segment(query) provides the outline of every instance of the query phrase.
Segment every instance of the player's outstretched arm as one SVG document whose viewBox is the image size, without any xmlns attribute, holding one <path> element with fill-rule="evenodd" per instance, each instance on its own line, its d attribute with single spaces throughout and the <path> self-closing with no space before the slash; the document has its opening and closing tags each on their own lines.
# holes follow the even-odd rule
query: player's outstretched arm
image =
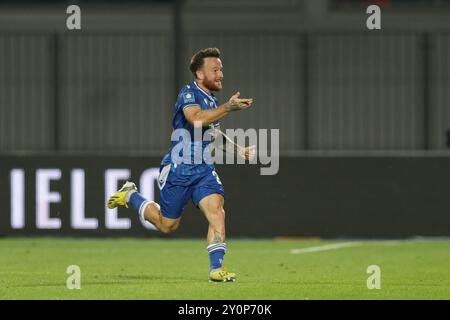
<svg viewBox="0 0 450 320">
<path fill-rule="evenodd" d="M 224 107 L 228 112 L 237 111 L 245 109 L 251 106 L 253 102 L 253 98 L 246 98 L 242 99 L 238 97 L 240 97 L 240 93 L 238 90 L 229 100 L 229 101 L 221 106 L 219 107 Z"/>
<path fill-rule="evenodd" d="M 202 110 L 199 106 L 195 105 L 188 107 L 184 110 L 184 114 L 187 120 L 192 124 L 195 122 L 201 122 L 203 126 L 207 126 L 212 123 L 226 116 L 231 112 L 245 109 L 251 106 L 254 99 L 248 98 L 243 99 L 239 98 L 241 93 L 237 92 L 229 99 L 229 101 L 218 107 L 214 109 Z"/>
</svg>

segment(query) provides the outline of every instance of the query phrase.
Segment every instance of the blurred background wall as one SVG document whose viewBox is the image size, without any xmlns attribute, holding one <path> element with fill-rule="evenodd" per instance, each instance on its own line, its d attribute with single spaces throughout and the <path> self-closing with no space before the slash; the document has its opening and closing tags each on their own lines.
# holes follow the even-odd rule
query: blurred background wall
<svg viewBox="0 0 450 320">
<path fill-rule="evenodd" d="M 236 0 L 110 1 L 0 1 L 0 152 L 57 152 L 122 153 L 162 155 L 169 146 L 172 112 L 177 90 L 192 78 L 188 69 L 190 56 L 201 48 L 213 46 L 221 48 L 224 65 L 224 90 L 218 96 L 224 102 L 236 90 L 255 99 L 254 109 L 230 116 L 223 121 L 223 126 L 233 128 L 280 128 L 280 154 L 294 155 L 309 151 L 353 151 L 369 153 L 376 151 L 424 151 L 443 152 L 448 149 L 447 131 L 450 127 L 450 32 L 450 1 L 390 0 L 379 1 L 335 0 L 257 0 L 242 1 Z M 81 9 L 82 30 L 70 31 L 66 30 L 66 7 L 77 3 Z M 382 10 L 382 30 L 368 30 L 366 9 L 369 4 L 379 4 Z"/>
<path fill-rule="evenodd" d="M 236 237 L 263 237 L 274 236 L 371 237 L 449 236 L 450 142 L 450 0 L 240 0 L 62 1 L 0 0 L 0 181 L 9 182 L 11 188 L 0 194 L 0 235 L 149 236 L 130 210 L 113 213 L 105 207 L 105 202 L 121 180 L 130 179 L 139 183 L 149 199 L 159 200 L 155 180 L 161 157 L 169 148 L 173 108 L 178 90 L 191 79 L 189 60 L 197 50 L 212 46 L 221 48 L 224 67 L 224 90 L 217 95 L 223 103 L 237 90 L 256 101 L 251 109 L 231 115 L 222 121 L 224 128 L 280 129 L 280 172 L 273 176 L 261 176 L 258 166 L 222 166 L 218 169 L 231 201 L 227 201 L 229 235 Z M 206 222 L 191 204 L 186 209 L 188 216 L 177 237 L 197 237 L 206 230 Z M 81 7 L 81 30 L 68 31 L 66 27 L 67 7 L 75 3 Z M 381 6 L 381 30 L 368 30 L 366 9 L 371 3 Z"/>
</svg>

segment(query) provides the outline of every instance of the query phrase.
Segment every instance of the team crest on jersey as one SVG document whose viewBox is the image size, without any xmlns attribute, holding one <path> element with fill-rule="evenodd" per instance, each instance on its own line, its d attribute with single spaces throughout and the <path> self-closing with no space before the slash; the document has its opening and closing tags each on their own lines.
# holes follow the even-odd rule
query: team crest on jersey
<svg viewBox="0 0 450 320">
<path fill-rule="evenodd" d="M 186 92 L 188 93 L 184 93 L 183 96 L 184 103 L 188 103 L 195 102 L 195 98 L 193 93 L 191 92 Z"/>
</svg>

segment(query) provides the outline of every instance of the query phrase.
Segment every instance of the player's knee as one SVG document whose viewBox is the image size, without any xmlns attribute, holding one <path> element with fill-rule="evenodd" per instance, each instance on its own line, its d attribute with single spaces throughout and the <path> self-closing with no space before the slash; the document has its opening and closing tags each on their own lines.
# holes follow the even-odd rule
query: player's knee
<svg viewBox="0 0 450 320">
<path fill-rule="evenodd" d="M 210 211 L 210 214 L 217 218 L 222 218 L 222 220 L 225 216 L 225 211 L 223 207 L 222 206 L 218 206 L 214 208 Z"/>
<path fill-rule="evenodd" d="M 161 227 L 159 231 L 164 234 L 169 234 L 173 231 L 172 230 L 166 227 Z"/>
<path fill-rule="evenodd" d="M 161 233 L 168 234 L 173 232 L 178 228 L 179 224 L 178 222 L 173 222 L 175 223 L 162 223 L 159 229 Z"/>
<path fill-rule="evenodd" d="M 164 234 L 169 234 L 176 230 L 176 227 L 168 226 L 161 226 L 160 228 L 160 232 L 162 232 Z"/>
<path fill-rule="evenodd" d="M 211 214 L 214 216 L 210 224 L 214 230 L 214 232 L 220 234 L 220 235 L 224 235 L 225 233 L 225 211 L 222 209 L 220 209 Z"/>
</svg>

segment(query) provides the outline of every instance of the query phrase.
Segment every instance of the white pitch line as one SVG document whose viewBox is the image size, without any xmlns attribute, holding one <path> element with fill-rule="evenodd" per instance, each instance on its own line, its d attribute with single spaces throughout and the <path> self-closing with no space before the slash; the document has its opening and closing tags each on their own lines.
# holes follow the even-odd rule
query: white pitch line
<svg viewBox="0 0 450 320">
<path fill-rule="evenodd" d="M 307 253 L 324 251 L 350 247 L 354 247 L 361 246 L 363 242 L 345 242 L 343 243 L 339 243 L 327 245 L 311 247 L 299 249 L 292 249 L 291 252 L 293 254 L 300 254 Z"/>
</svg>

